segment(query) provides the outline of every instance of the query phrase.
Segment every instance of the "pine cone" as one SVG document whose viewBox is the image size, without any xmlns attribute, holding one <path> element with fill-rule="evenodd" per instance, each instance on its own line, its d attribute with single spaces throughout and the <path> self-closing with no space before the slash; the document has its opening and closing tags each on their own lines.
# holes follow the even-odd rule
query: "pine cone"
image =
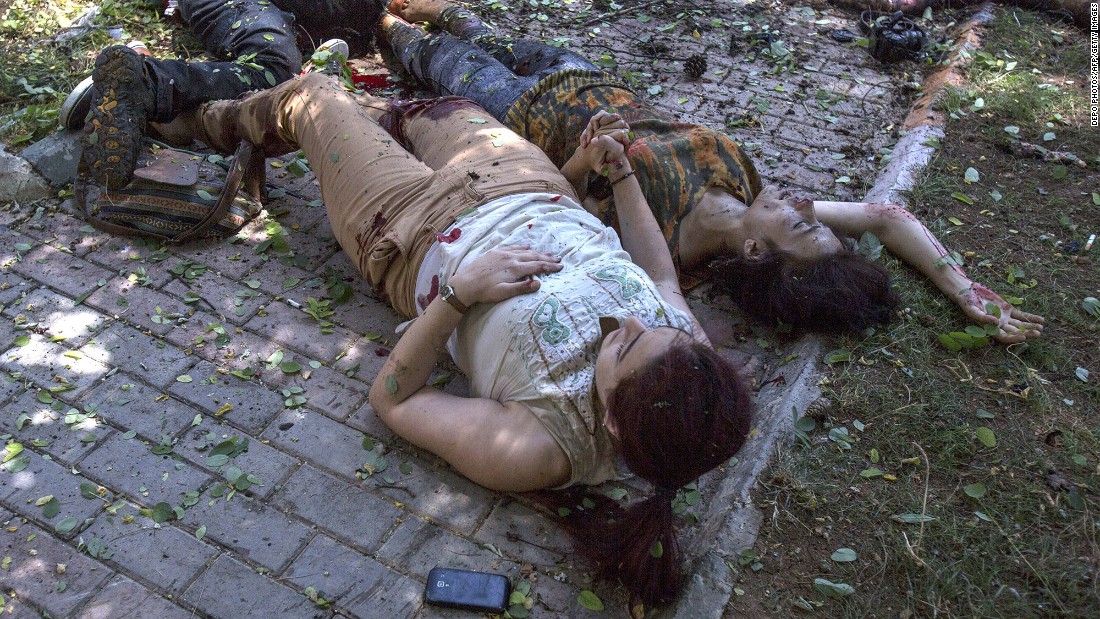
<svg viewBox="0 0 1100 619">
<path fill-rule="evenodd" d="M 685 61 L 684 68 L 684 72 L 689 78 L 698 79 L 707 71 L 707 58 L 702 54 L 694 54 Z"/>
</svg>

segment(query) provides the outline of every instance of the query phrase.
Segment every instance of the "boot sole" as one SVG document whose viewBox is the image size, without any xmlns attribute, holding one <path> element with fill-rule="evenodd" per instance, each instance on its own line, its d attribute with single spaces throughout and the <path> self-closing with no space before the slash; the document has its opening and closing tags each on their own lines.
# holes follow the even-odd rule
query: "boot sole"
<svg viewBox="0 0 1100 619">
<path fill-rule="evenodd" d="M 144 91 L 142 57 L 125 47 L 106 49 L 97 60 L 93 74 L 94 84 L 93 89 L 94 97 L 82 142 L 84 162 L 93 179 L 112 190 L 122 189 L 130 182 L 141 150 L 142 140 L 151 103 L 143 100 L 150 95 Z"/>
</svg>

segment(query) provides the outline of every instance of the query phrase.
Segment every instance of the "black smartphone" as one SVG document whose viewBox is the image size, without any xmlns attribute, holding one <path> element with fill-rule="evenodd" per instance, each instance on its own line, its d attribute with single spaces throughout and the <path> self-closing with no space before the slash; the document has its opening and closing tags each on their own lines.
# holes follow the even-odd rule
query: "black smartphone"
<svg viewBox="0 0 1100 619">
<path fill-rule="evenodd" d="M 510 581 L 502 575 L 450 568 L 436 567 L 429 571 L 424 598 L 426 603 L 447 607 L 500 614 L 507 610 L 510 594 Z"/>
</svg>

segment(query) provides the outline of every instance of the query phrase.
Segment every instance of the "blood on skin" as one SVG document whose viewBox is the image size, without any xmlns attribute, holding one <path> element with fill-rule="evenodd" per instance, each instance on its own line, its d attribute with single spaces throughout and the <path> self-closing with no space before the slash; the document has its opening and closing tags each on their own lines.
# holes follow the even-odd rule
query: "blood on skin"
<svg viewBox="0 0 1100 619">
<path fill-rule="evenodd" d="M 883 219 L 898 220 L 919 221 L 913 214 L 903 207 L 899 205 L 883 204 L 867 204 L 867 210 L 877 217 Z M 921 228 L 924 234 L 936 250 L 939 257 L 942 258 L 949 254 L 939 240 L 921 223 Z M 948 265 L 951 270 L 965 277 L 965 273 L 959 265 L 952 263 Z"/>
</svg>

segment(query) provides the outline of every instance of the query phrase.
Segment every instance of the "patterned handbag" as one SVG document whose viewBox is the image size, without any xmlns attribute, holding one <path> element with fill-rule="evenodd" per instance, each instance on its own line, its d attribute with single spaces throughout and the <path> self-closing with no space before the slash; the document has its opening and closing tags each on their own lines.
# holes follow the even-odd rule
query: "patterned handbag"
<svg viewBox="0 0 1100 619">
<path fill-rule="evenodd" d="M 224 158 L 219 155 L 205 155 L 172 149 L 147 139 L 143 153 L 139 159 L 132 182 L 120 190 L 112 191 L 94 182 L 82 170 L 74 186 L 74 195 L 83 215 L 91 225 L 113 234 L 151 238 L 178 244 L 205 238 L 226 236 L 234 233 L 259 213 L 265 193 L 265 159 L 261 150 L 249 142 L 243 142 L 232 157 Z"/>
</svg>

